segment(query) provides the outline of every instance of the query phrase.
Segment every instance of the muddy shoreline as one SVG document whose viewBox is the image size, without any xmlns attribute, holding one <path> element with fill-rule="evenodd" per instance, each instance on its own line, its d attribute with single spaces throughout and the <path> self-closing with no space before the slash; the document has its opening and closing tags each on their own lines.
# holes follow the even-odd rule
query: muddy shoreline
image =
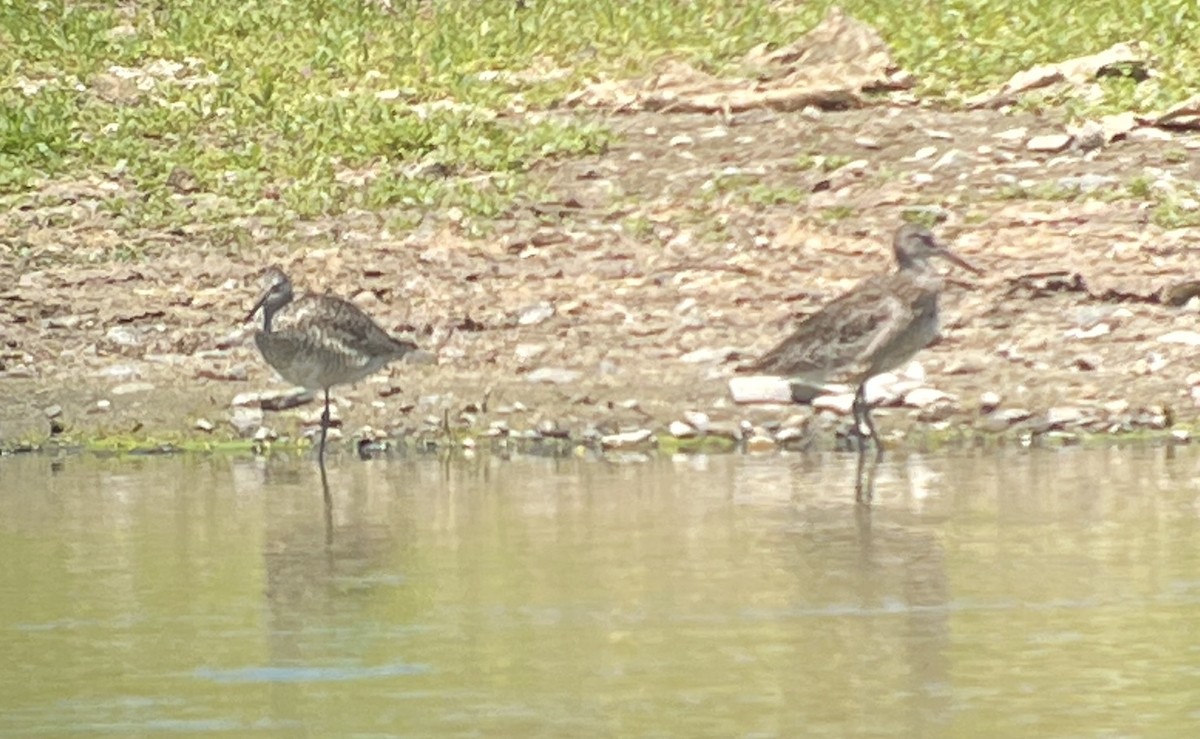
<svg viewBox="0 0 1200 739">
<path fill-rule="evenodd" d="M 199 227 L 192 233 L 142 233 L 87 207 L 86 195 L 46 197 L 0 220 L 10 257 L 0 269 L 0 446 L 9 449 L 61 440 L 188 445 L 296 439 L 316 424 L 319 403 L 262 411 L 262 392 L 289 392 L 257 355 L 244 316 L 264 265 L 282 263 L 299 285 L 349 297 L 392 330 L 438 350 L 436 365 L 396 365 L 355 387 L 334 390 L 343 438 L 420 440 L 451 432 L 489 449 L 497 439 L 617 448 L 624 433 L 633 449 L 675 438 L 685 448 L 704 435 L 761 452 L 780 447 L 835 448 L 845 420 L 836 406 L 735 406 L 725 386 L 736 365 L 784 337 L 796 321 L 867 274 L 892 268 L 886 240 L 906 209 L 942 214 L 938 235 L 987 271 L 983 278 L 957 276 L 942 298 L 943 339 L 918 355 L 921 398 L 896 397 L 876 414 L 880 430 L 894 448 L 969 439 L 1068 439 L 1107 435 L 1181 441 L 1196 424 L 1200 374 L 1193 369 L 1199 300 L 1200 228 L 1159 226 L 1130 182 L 1172 183 L 1200 179 L 1200 136 L 1181 134 L 1129 137 L 1089 151 L 1030 152 L 1025 141 L 1064 126 L 1054 117 L 898 108 L 821 114 L 756 113 L 732 117 L 637 114 L 615 120 L 624 136 L 605 154 L 544 169 L 547 196 L 479 228 L 455 213 L 429 215 L 417 229 L 393 234 L 374 212 L 273 227 L 245 219 L 246 245 L 216 244 Z M 102 246 L 123 239 L 153 246 L 136 262 L 106 260 Z"/>
</svg>

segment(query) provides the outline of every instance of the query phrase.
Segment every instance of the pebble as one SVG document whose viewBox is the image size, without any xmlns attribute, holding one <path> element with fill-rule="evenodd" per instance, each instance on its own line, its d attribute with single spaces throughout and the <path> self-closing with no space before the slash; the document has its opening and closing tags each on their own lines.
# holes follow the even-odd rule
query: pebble
<svg viewBox="0 0 1200 739">
<path fill-rule="evenodd" d="M 990 416 L 1001 421 L 1007 425 L 1010 425 L 1024 421 L 1032 417 L 1032 412 L 1026 409 L 1020 408 L 1011 408 L 1009 409 L 997 410 Z"/>
<path fill-rule="evenodd" d="M 559 425 L 557 421 L 550 419 L 544 419 L 537 424 L 537 432 L 540 436 L 548 438 L 569 438 L 569 430 Z"/>
<path fill-rule="evenodd" d="M 946 152 L 933 163 L 930 168 L 931 171 L 936 171 L 962 163 L 964 158 L 964 153 L 960 150 L 956 149 L 952 149 Z"/>
<path fill-rule="evenodd" d="M 778 446 L 776 442 L 772 437 L 756 433 L 746 440 L 745 445 L 745 450 L 749 453 L 768 453 L 776 451 Z"/>
<path fill-rule="evenodd" d="M 697 411 L 685 411 L 683 415 L 685 421 L 697 430 L 703 431 L 709 426 L 710 418 L 708 414 Z"/>
<path fill-rule="evenodd" d="M 60 405 L 54 404 L 43 409 L 44 415 L 49 419 L 53 419 L 58 417 L 62 414 L 63 410 Z"/>
<path fill-rule="evenodd" d="M 927 146 L 919 149 L 914 153 L 910 159 L 912 161 L 921 161 L 930 158 L 936 154 L 939 149 L 935 146 Z"/>
<path fill-rule="evenodd" d="M 953 400 L 947 397 L 933 403 L 920 407 L 918 414 L 918 420 L 923 422 L 932 423 L 937 423 L 945 421 L 955 414 L 958 409 Z"/>
<path fill-rule="evenodd" d="M 1117 415 L 1127 412 L 1130 406 L 1129 401 L 1124 399 L 1116 399 L 1118 400 L 1109 401 L 1103 404 L 1104 410 L 1113 415 Z"/>
<path fill-rule="evenodd" d="M 1190 443 L 1190 433 L 1187 429 L 1181 428 L 1172 429 L 1171 434 L 1173 440 L 1179 443 Z"/>
<path fill-rule="evenodd" d="M 245 438 L 251 436 L 262 425 L 263 419 L 263 413 L 261 409 L 257 407 L 252 407 L 243 406 L 234 408 L 230 416 L 230 422 L 240 437 Z"/>
<path fill-rule="evenodd" d="M 203 418 L 200 418 L 195 421 L 194 426 L 195 429 L 206 432 L 211 432 L 215 429 L 215 425 L 207 419 Z"/>
<path fill-rule="evenodd" d="M 730 379 L 728 385 L 731 397 L 735 403 L 747 404 L 756 403 L 791 403 L 793 398 L 790 382 L 782 378 L 762 375 L 763 376 L 737 376 Z"/>
<path fill-rule="evenodd" d="M 576 382 L 581 378 L 582 374 L 580 371 L 553 367 L 543 367 L 532 371 L 525 376 L 526 381 L 532 383 L 570 384 Z"/>
<path fill-rule="evenodd" d="M 789 442 L 805 438 L 806 434 L 804 428 L 793 426 L 786 426 L 778 431 L 775 435 L 775 441 L 781 445 L 785 445 Z"/>
<path fill-rule="evenodd" d="M 830 411 L 840 415 L 849 415 L 852 410 L 854 399 L 854 393 L 843 393 L 841 394 L 822 395 L 812 400 L 812 407 L 818 411 Z"/>
<path fill-rule="evenodd" d="M 945 401 L 952 401 L 953 397 L 937 389 L 928 387 L 921 387 L 908 391 L 903 397 L 903 405 L 910 407 L 923 409 Z"/>
<path fill-rule="evenodd" d="M 1055 153 L 1063 151 L 1069 147 L 1072 141 L 1072 137 L 1067 134 L 1048 134 L 1031 137 L 1026 144 L 1026 149 L 1035 152 L 1042 152 Z"/>
<path fill-rule="evenodd" d="M 979 401 L 980 409 L 981 413 L 990 413 L 1000 406 L 1002 400 L 1001 396 L 997 393 L 989 391 L 981 394 Z"/>
<path fill-rule="evenodd" d="M 1159 336 L 1157 340 L 1161 343 L 1176 344 L 1183 344 L 1189 346 L 1200 346 L 1200 332 L 1185 330 L 1175 330 Z"/>
<path fill-rule="evenodd" d="M 679 361 L 690 364 L 699 364 L 712 363 L 724 361 L 737 351 L 731 347 L 705 347 L 687 353 L 679 357 Z"/>
<path fill-rule="evenodd" d="M 71 329 L 75 328 L 81 323 L 82 317 L 78 315 L 67 315 L 43 319 L 40 324 L 43 329 L 51 329 L 56 328 Z"/>
<path fill-rule="evenodd" d="M 140 372 L 135 366 L 126 364 L 109 365 L 101 369 L 94 374 L 98 377 L 113 379 L 127 379 L 141 376 Z"/>
<path fill-rule="evenodd" d="M 1063 428 L 1069 425 L 1074 425 L 1078 424 L 1084 420 L 1084 413 L 1079 407 L 1053 407 L 1047 411 L 1046 418 L 1047 424 L 1052 428 Z"/>
<path fill-rule="evenodd" d="M 681 421 L 676 420 L 671 422 L 668 427 L 668 431 L 673 437 L 683 439 L 696 437 L 698 433 L 697 429 L 689 424 Z"/>
<path fill-rule="evenodd" d="M 637 429 L 639 430 L 605 435 L 601 437 L 600 442 L 603 449 L 620 449 L 632 447 L 645 444 L 653 438 L 653 432 L 648 429 Z"/>
<path fill-rule="evenodd" d="M 881 148 L 880 140 L 870 137 L 858 137 L 854 139 L 854 143 L 862 148 L 871 149 L 877 149 Z"/>
<path fill-rule="evenodd" d="M 994 137 L 1002 141 L 1013 142 L 1024 140 L 1028 132 L 1027 127 L 1018 127 L 995 133 Z"/>
<path fill-rule="evenodd" d="M 514 350 L 514 354 L 517 359 L 522 362 L 526 362 L 534 360 L 546 352 L 548 348 L 545 344 L 527 343 L 521 343 L 516 346 Z"/>
<path fill-rule="evenodd" d="M 151 391 L 156 388 L 153 384 L 146 382 L 130 382 L 116 385 L 109 391 L 114 395 L 120 396 Z"/>
<path fill-rule="evenodd" d="M 730 420 L 728 421 L 714 421 L 710 423 L 706 430 L 707 436 L 715 436 L 730 439 L 735 441 L 740 440 L 743 436 L 742 430 L 740 424 Z"/>
<path fill-rule="evenodd" d="M 524 326 L 530 326 L 542 323 L 552 317 L 555 313 L 555 309 L 553 305 L 545 300 L 540 302 L 520 309 L 518 316 L 518 324 Z"/>
<path fill-rule="evenodd" d="M 104 339 L 117 345 L 127 347 L 136 347 L 142 343 L 142 339 L 137 331 L 127 326 L 115 326 L 107 331 Z"/>
<path fill-rule="evenodd" d="M 1102 188 L 1116 185 L 1120 182 L 1118 178 L 1112 176 L 1088 173 L 1083 175 L 1062 177 L 1057 182 L 1059 187 L 1065 189 L 1077 189 L 1082 192 L 1092 192 Z"/>
<path fill-rule="evenodd" d="M 694 139 L 690 136 L 686 134 L 681 134 L 673 137 L 669 140 L 669 147 L 675 147 L 690 146 L 694 143 Z"/>
<path fill-rule="evenodd" d="M 1100 322 L 1086 329 L 1074 328 L 1067 330 L 1064 334 L 1065 338 L 1083 340 L 1097 338 L 1111 333 L 1111 326 L 1105 322 Z"/>
</svg>

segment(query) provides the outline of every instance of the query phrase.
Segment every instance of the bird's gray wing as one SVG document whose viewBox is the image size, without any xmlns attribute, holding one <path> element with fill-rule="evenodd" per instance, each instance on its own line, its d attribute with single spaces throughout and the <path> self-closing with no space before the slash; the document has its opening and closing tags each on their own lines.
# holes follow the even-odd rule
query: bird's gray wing
<svg viewBox="0 0 1200 739">
<path fill-rule="evenodd" d="M 903 329 L 903 321 L 895 320 L 905 312 L 903 298 L 890 294 L 884 281 L 868 280 L 827 304 L 804 320 L 795 332 L 746 369 L 748 371 L 787 377 L 823 379 L 830 374 L 855 374 L 860 373 L 873 353 L 893 340 Z"/>
<path fill-rule="evenodd" d="M 412 340 L 393 337 L 357 306 L 343 299 L 328 295 L 323 297 L 322 316 L 314 313 L 302 313 L 297 316 L 296 328 L 319 338 L 333 350 L 366 357 L 383 357 L 398 358 L 418 348 Z"/>
</svg>

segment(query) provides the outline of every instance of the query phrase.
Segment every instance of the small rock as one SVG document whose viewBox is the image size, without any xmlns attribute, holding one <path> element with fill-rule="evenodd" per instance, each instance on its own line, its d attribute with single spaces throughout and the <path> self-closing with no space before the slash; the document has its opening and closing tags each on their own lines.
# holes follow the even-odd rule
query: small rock
<svg viewBox="0 0 1200 739">
<path fill-rule="evenodd" d="M 854 143 L 862 148 L 871 149 L 877 149 L 881 148 L 880 142 L 876 139 L 871 137 L 858 137 L 854 139 Z"/>
<path fill-rule="evenodd" d="M 844 393 L 840 394 L 822 395 L 812 400 L 812 407 L 818 411 L 830 411 L 839 415 L 849 415 L 853 409 L 854 393 Z"/>
<path fill-rule="evenodd" d="M 1105 322 L 1100 322 L 1086 329 L 1074 328 L 1067 330 L 1064 334 L 1065 338 L 1083 340 L 1097 338 L 1108 334 L 1112 331 L 1109 324 Z"/>
<path fill-rule="evenodd" d="M 1052 407 L 1047 411 L 1046 422 L 1050 428 L 1065 428 L 1066 426 L 1079 424 L 1084 418 L 1084 413 L 1080 408 L 1074 407 Z"/>
<path fill-rule="evenodd" d="M 676 420 L 671 422 L 668 427 L 668 431 L 673 437 L 683 439 L 696 437 L 698 433 L 697 429 L 689 424 L 681 421 Z"/>
<path fill-rule="evenodd" d="M 114 395 L 119 396 L 147 392 L 156 389 L 153 384 L 146 382 L 130 382 L 116 385 L 109 391 Z"/>
<path fill-rule="evenodd" d="M 54 404 L 43 409 L 43 414 L 49 419 L 54 419 L 58 417 L 62 414 L 63 410 L 60 405 Z"/>
<path fill-rule="evenodd" d="M 547 351 L 548 347 L 544 344 L 527 343 L 517 344 L 514 350 L 514 354 L 517 359 L 522 362 L 529 362 L 539 357 Z"/>
<path fill-rule="evenodd" d="M 964 154 L 961 150 L 955 149 L 951 149 L 938 158 L 930 167 L 931 172 L 954 166 L 963 162 L 964 158 Z"/>
<path fill-rule="evenodd" d="M 989 391 L 981 394 L 979 401 L 980 411 L 985 414 L 990 413 L 1000 406 L 1002 400 L 1001 396 L 997 393 Z"/>
<path fill-rule="evenodd" d="M 50 317 L 41 321 L 41 327 L 44 329 L 53 329 L 57 328 L 70 329 L 76 328 L 82 321 L 82 317 L 77 315 L 62 316 Z"/>
<path fill-rule="evenodd" d="M 996 133 L 993 137 L 1003 141 L 1015 143 L 1024 140 L 1029 130 L 1025 127 L 1017 127 Z"/>
<path fill-rule="evenodd" d="M 739 440 L 743 437 L 743 433 L 740 424 L 730 420 L 728 421 L 712 421 L 706 430 L 706 435 L 711 436 L 715 436 L 730 439 L 735 441 Z"/>
<path fill-rule="evenodd" d="M 1097 355 L 1091 354 L 1076 356 L 1072 362 L 1072 367 L 1084 371 L 1092 371 L 1097 369 L 1100 364 L 1100 359 Z"/>
<path fill-rule="evenodd" d="M 526 381 L 532 383 L 570 384 L 576 382 L 581 378 L 582 374 L 580 371 L 562 368 L 548 367 L 543 367 L 532 371 L 525 376 Z"/>
<path fill-rule="evenodd" d="M 919 149 L 914 153 L 910 159 L 912 161 L 921 161 L 930 158 L 936 154 L 939 149 L 935 146 L 927 146 Z"/>
<path fill-rule="evenodd" d="M 140 377 L 140 372 L 136 367 L 126 364 L 109 365 L 101 369 L 95 373 L 97 377 L 112 379 L 128 379 Z"/>
<path fill-rule="evenodd" d="M 1187 429 L 1181 428 L 1175 428 L 1177 429 L 1172 429 L 1171 434 L 1173 440 L 1178 443 L 1190 443 L 1190 433 Z"/>
<path fill-rule="evenodd" d="M 1105 127 L 1100 121 L 1088 120 L 1076 127 L 1069 127 L 1069 131 L 1075 138 L 1077 147 L 1084 151 L 1088 151 L 1100 148 L 1105 144 L 1107 139 Z"/>
<path fill-rule="evenodd" d="M 1011 408 L 996 411 L 989 416 L 1002 422 L 1006 425 L 1010 425 L 1024 421 L 1032 417 L 1032 412 L 1026 409 L 1020 408 Z"/>
<path fill-rule="evenodd" d="M 951 396 L 937 389 L 926 387 L 922 387 L 911 390 L 903 396 L 903 405 L 915 408 L 925 408 L 940 402 L 954 399 Z"/>
<path fill-rule="evenodd" d="M 679 357 L 679 361 L 690 364 L 699 364 L 712 363 L 724 361 L 737 351 L 731 347 L 705 347 L 687 353 Z"/>
<path fill-rule="evenodd" d="M 106 399 L 101 399 L 96 402 L 95 406 L 97 410 L 101 412 L 105 412 L 111 409 L 111 402 Z"/>
<path fill-rule="evenodd" d="M 1155 352 L 1152 352 L 1145 357 L 1137 359 L 1132 366 L 1132 371 L 1136 374 L 1141 375 L 1152 374 L 1161 370 L 1171 363 L 1162 355 Z"/>
<path fill-rule="evenodd" d="M 1072 137 L 1067 134 L 1049 134 L 1031 137 L 1026 144 L 1026 149 L 1033 152 L 1057 153 L 1063 151 L 1069 147 L 1072 142 Z"/>
<path fill-rule="evenodd" d="M 557 421 L 550 419 L 544 419 L 537 424 L 537 431 L 542 437 L 551 438 L 563 439 L 569 437 L 569 429 L 562 427 Z"/>
<path fill-rule="evenodd" d="M 519 325 L 528 326 L 540 324 L 552 317 L 555 313 L 555 309 L 553 305 L 545 300 L 540 302 L 520 309 L 517 320 Z"/>
<path fill-rule="evenodd" d="M 1102 406 L 1106 412 L 1112 415 L 1118 415 L 1127 412 L 1130 406 L 1129 401 L 1124 399 L 1118 399 L 1106 402 Z"/>
<path fill-rule="evenodd" d="M 805 430 L 801 427 L 789 426 L 780 429 L 775 435 L 774 440 L 782 446 L 786 446 L 790 442 L 803 439 L 807 436 Z"/>
<path fill-rule="evenodd" d="M 669 141 L 669 147 L 677 147 L 690 146 L 694 143 L 694 139 L 690 136 L 686 134 L 682 134 L 672 137 Z"/>
<path fill-rule="evenodd" d="M 1161 343 L 1176 344 L 1183 344 L 1189 346 L 1200 346 L 1200 332 L 1185 330 L 1178 330 L 1169 332 L 1158 337 L 1157 341 Z"/>
<path fill-rule="evenodd" d="M 107 331 L 105 335 L 105 340 L 117 345 L 125 347 L 136 347 L 142 343 L 142 339 L 138 332 L 131 328 L 126 326 L 115 326 Z"/>
<path fill-rule="evenodd" d="M 945 421 L 953 415 L 957 411 L 957 407 L 951 398 L 947 397 L 921 407 L 917 416 L 919 421 L 927 423 L 937 423 Z"/>
<path fill-rule="evenodd" d="M 769 436 L 756 433 L 748 438 L 745 443 L 745 450 L 749 453 L 768 453 L 776 451 L 778 446 L 775 440 Z"/>
<path fill-rule="evenodd" d="M 685 411 L 683 415 L 686 422 L 698 430 L 703 431 L 709 426 L 710 418 L 708 414 L 696 411 Z"/>
<path fill-rule="evenodd" d="M 485 432 L 485 435 L 490 437 L 507 436 L 510 432 L 509 424 L 504 420 L 495 420 L 490 423 L 488 428 Z"/>
<path fill-rule="evenodd" d="M 752 403 L 792 403 L 792 393 L 791 384 L 785 379 L 773 376 L 736 376 L 730 379 L 728 385 L 731 397 L 735 403 L 747 404 Z"/>
<path fill-rule="evenodd" d="M 1115 186 L 1119 183 L 1119 179 L 1115 177 L 1093 173 L 1082 174 L 1084 175 L 1062 177 L 1057 182 L 1059 187 L 1065 189 L 1076 189 L 1085 193 L 1092 192 L 1105 187 Z"/>
<path fill-rule="evenodd" d="M 204 418 L 200 418 L 195 421 L 194 426 L 195 429 L 205 432 L 212 432 L 215 428 L 214 424 L 210 421 Z"/>
<path fill-rule="evenodd" d="M 240 437 L 247 438 L 253 435 L 262 424 L 263 420 L 263 413 L 260 408 L 254 407 L 240 406 L 233 409 L 230 418 L 230 422 Z"/>
<path fill-rule="evenodd" d="M 645 444 L 653 438 L 653 432 L 648 429 L 638 429 L 638 430 L 602 436 L 600 442 L 603 449 L 620 449 L 638 446 Z"/>
</svg>

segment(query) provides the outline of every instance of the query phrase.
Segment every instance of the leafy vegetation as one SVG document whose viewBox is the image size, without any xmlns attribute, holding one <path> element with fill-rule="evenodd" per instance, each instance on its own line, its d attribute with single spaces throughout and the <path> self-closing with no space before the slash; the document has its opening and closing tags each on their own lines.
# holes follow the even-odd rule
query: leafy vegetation
<svg viewBox="0 0 1200 739">
<path fill-rule="evenodd" d="M 574 0 L 499 2 L 468 0 L 276 0 L 271 3 L 200 0 L 131 4 L 61 0 L 0 0 L 0 196 L 7 204 L 51 180 L 101 185 L 105 211 L 138 222 L 170 227 L 201 217 L 214 223 L 237 214 L 268 218 L 314 217 L 358 209 L 416 213 L 453 204 L 482 217 L 498 214 L 527 190 L 539 162 L 602 151 L 613 136 L 604 126 L 544 112 L 589 78 L 643 75 L 668 56 L 716 73 L 729 72 L 753 45 L 790 43 L 817 23 L 833 3 L 779 3 L 768 0 L 714 0 L 601 3 Z M 1098 108 L 1165 106 L 1200 86 L 1200 10 L 1192 0 L 1099 0 L 1067 6 L 1024 0 L 951 0 L 913 4 L 877 0 L 844 0 L 845 11 L 876 27 L 893 48 L 899 64 L 916 74 L 921 95 L 953 98 L 982 90 L 1033 64 L 1094 52 L 1120 41 L 1144 41 L 1154 53 L 1158 77 L 1140 84 L 1121 76 L 1105 79 Z M 794 193 L 765 193 L 766 201 L 794 201 Z M 806 165 L 835 169 L 838 162 L 812 161 Z"/>
</svg>

